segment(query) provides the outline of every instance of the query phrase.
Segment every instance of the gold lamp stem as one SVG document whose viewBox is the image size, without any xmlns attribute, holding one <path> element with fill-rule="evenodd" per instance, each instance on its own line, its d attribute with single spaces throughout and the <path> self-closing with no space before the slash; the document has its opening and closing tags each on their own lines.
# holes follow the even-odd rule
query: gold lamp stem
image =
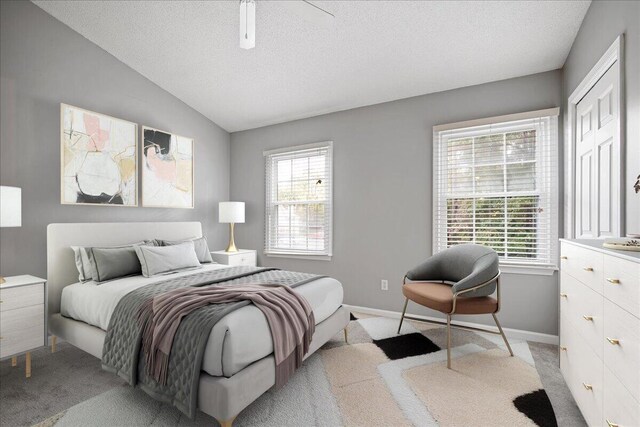
<svg viewBox="0 0 640 427">
<path fill-rule="evenodd" d="M 238 252 L 238 250 L 235 245 L 234 238 L 234 223 L 229 223 L 230 228 L 229 243 L 228 247 L 225 252 Z"/>
</svg>

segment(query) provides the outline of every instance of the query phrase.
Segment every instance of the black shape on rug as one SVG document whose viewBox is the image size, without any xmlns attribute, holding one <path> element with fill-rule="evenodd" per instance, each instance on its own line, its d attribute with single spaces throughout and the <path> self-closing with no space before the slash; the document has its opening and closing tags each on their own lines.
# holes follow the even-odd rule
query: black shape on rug
<svg viewBox="0 0 640 427">
<path fill-rule="evenodd" d="M 354 316 L 352 312 L 350 312 L 350 321 L 354 321 L 359 319 L 358 318 Z"/>
<path fill-rule="evenodd" d="M 394 360 L 400 359 L 408 357 L 426 354 L 441 350 L 442 349 L 429 339 L 420 333 L 410 333 L 412 334 L 399 335 L 394 337 L 377 340 L 373 340 L 373 343 L 379 347 L 386 355 L 389 359 Z"/>
<path fill-rule="evenodd" d="M 516 397 L 513 402 L 514 406 L 522 413 L 528 417 L 540 427 L 556 427 L 558 426 L 553 408 L 544 388 Z"/>
</svg>

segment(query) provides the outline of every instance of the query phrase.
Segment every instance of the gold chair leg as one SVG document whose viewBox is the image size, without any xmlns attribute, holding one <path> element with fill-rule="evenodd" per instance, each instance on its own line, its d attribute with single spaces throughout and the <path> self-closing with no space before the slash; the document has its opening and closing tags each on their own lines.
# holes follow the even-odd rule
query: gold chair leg
<svg viewBox="0 0 640 427">
<path fill-rule="evenodd" d="M 400 321 L 400 323 L 398 329 L 397 334 L 400 334 L 401 329 L 403 321 L 406 311 L 408 303 L 408 298 L 406 298 Z"/>
<path fill-rule="evenodd" d="M 233 417 L 227 420 L 223 421 L 218 420 L 218 424 L 219 423 L 221 427 L 232 427 L 232 424 L 235 419 L 235 417 Z"/>
<path fill-rule="evenodd" d="M 51 352 L 54 353 L 56 352 L 56 348 L 57 338 L 56 336 L 52 336 L 51 339 Z"/>
<path fill-rule="evenodd" d="M 511 356 L 513 357 L 514 355 L 511 347 L 507 339 L 499 322 L 495 313 L 492 313 L 493 318 L 505 343 Z"/>
<path fill-rule="evenodd" d="M 447 313 L 447 368 L 451 370 L 451 315 Z"/>
<path fill-rule="evenodd" d="M 17 356 L 13 356 L 11 359 L 11 365 L 12 367 L 16 367 L 17 365 Z"/>
<path fill-rule="evenodd" d="M 346 326 L 344 329 L 344 337 L 345 343 L 349 344 L 348 339 L 348 331 Z"/>
<path fill-rule="evenodd" d="M 26 359 L 25 374 L 26 378 L 30 378 L 31 376 L 31 354 L 32 353 L 28 352 L 26 354 Z"/>
</svg>

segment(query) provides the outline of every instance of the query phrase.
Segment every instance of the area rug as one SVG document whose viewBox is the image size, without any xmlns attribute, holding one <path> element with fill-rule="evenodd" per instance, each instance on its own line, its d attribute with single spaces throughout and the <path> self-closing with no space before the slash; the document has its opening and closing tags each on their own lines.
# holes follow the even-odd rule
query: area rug
<svg viewBox="0 0 640 427">
<path fill-rule="evenodd" d="M 452 330 L 452 370 L 446 369 L 446 328 L 407 320 L 397 335 L 398 320 L 353 314 L 349 327 L 349 344 L 337 335 L 307 361 L 282 390 L 267 392 L 235 418 L 234 426 L 546 426 L 557 426 L 553 408 L 541 382 L 528 344 L 523 341 L 510 341 L 516 357 L 510 357 L 499 336 Z M 140 390 L 126 386 L 121 386 L 83 402 L 41 423 L 38 427 L 93 426 L 203 426 L 218 425 L 213 418 L 199 412 L 195 420 L 190 420 L 172 407 L 156 402 Z"/>
</svg>

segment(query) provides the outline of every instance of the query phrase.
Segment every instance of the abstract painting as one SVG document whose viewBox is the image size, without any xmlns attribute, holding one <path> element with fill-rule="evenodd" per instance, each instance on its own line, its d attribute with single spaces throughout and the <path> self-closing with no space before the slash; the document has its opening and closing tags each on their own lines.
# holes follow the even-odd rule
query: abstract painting
<svg viewBox="0 0 640 427">
<path fill-rule="evenodd" d="M 133 123 L 61 103 L 61 204 L 80 204 L 114 206 L 137 206 L 137 125 Z"/>
<path fill-rule="evenodd" d="M 143 127 L 143 154 L 142 177 L 142 205 L 148 207 L 194 208 L 194 182 L 193 178 L 194 164 L 193 149 L 194 143 L 193 139 L 180 136 L 148 127 Z"/>
</svg>

